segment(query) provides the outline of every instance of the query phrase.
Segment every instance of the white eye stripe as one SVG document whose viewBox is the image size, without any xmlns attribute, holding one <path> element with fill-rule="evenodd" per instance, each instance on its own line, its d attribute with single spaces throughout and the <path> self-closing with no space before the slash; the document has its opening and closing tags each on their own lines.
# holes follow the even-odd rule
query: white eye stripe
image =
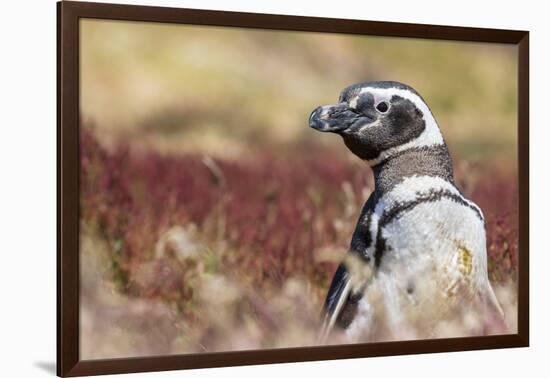
<svg viewBox="0 0 550 378">
<path fill-rule="evenodd" d="M 390 104 L 390 97 L 386 95 L 382 95 L 370 92 L 373 95 L 374 99 L 375 108 L 381 103 L 386 103 L 389 110 Z M 358 96 L 354 96 L 351 100 L 348 101 L 350 107 L 354 109 L 356 109 L 358 104 L 359 96 L 358 94 Z M 360 92 L 364 94 L 364 91 Z M 383 112 L 383 113 L 387 112 L 387 110 Z"/>
<path fill-rule="evenodd" d="M 373 88 L 367 87 L 362 89 L 360 93 L 364 93 L 367 92 L 372 94 L 374 98 L 376 104 L 382 101 L 387 101 L 389 104 L 389 100 L 395 95 L 406 99 L 410 101 L 423 113 L 423 117 L 427 125 L 432 123 L 437 129 L 437 125 L 433 116 L 427 105 L 425 103 L 419 96 L 412 92 L 408 90 L 397 88 Z"/>
<path fill-rule="evenodd" d="M 390 102 L 392 95 L 388 92 L 382 92 L 372 89 L 374 90 L 363 89 L 362 92 L 367 91 L 371 93 L 373 97 L 375 105 L 381 102 Z"/>
</svg>

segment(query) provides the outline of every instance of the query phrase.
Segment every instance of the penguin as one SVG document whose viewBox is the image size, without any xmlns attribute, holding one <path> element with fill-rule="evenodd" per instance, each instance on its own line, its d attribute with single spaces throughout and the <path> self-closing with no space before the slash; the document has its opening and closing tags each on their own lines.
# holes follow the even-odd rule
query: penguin
<svg viewBox="0 0 550 378">
<path fill-rule="evenodd" d="M 324 316 L 321 337 L 323 343 L 335 328 L 342 330 L 349 341 L 370 340 L 379 338 L 390 339 L 436 337 L 440 325 L 458 315 L 483 309 L 503 319 L 503 312 L 488 278 L 485 225 L 482 211 L 476 204 L 464 196 L 455 183 L 451 157 L 439 127 L 430 109 L 418 92 L 408 85 L 392 81 L 370 81 L 351 85 L 343 90 L 336 104 L 317 107 L 310 115 L 309 126 L 318 131 L 338 134 L 352 153 L 369 164 L 373 172 L 375 187 L 362 209 L 351 239 L 349 250 L 334 274 L 324 304 Z"/>
</svg>

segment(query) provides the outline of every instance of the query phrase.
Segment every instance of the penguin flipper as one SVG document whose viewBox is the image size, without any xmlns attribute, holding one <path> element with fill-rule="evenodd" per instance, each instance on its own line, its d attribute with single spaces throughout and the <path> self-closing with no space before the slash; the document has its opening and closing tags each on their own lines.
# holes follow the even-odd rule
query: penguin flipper
<svg viewBox="0 0 550 378">
<path fill-rule="evenodd" d="M 334 275 L 328 292 L 325 300 L 324 309 L 324 317 L 320 337 L 320 342 L 324 343 L 328 335 L 334 326 L 343 306 L 349 297 L 351 286 L 350 274 L 344 264 L 340 264 Z"/>
<path fill-rule="evenodd" d="M 362 295 L 353 292 L 352 288 L 351 275 L 345 264 L 341 263 L 334 275 L 324 305 L 324 315 L 322 328 L 320 337 L 320 341 L 324 343 L 327 337 L 336 324 L 342 328 L 347 328 L 354 318 L 357 308 L 357 304 Z"/>
</svg>

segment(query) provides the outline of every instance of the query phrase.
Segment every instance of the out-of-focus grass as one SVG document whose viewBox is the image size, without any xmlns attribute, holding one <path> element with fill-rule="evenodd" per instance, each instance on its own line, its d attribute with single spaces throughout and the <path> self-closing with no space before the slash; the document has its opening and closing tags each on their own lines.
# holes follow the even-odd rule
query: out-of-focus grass
<svg viewBox="0 0 550 378">
<path fill-rule="evenodd" d="M 362 204 L 372 189 L 371 175 L 363 163 L 332 158 L 329 148 L 312 148 L 307 156 L 277 156 L 268 151 L 237 161 L 226 161 L 203 155 L 164 155 L 132 148 L 124 143 L 108 150 L 100 145 L 88 127 L 81 129 L 81 244 L 83 281 L 82 306 L 83 358 L 281 347 L 310 345 L 316 342 L 321 306 L 331 277 L 347 246 Z M 490 277 L 495 285 L 507 287 L 503 292 L 510 329 L 494 328 L 489 318 L 476 313 L 457 317 L 435 334 L 420 332 L 413 337 L 428 337 L 513 331 L 515 325 L 517 250 L 517 231 L 515 211 L 517 192 L 514 181 L 507 176 L 497 174 L 491 166 L 466 169 L 458 163 L 457 176 L 468 194 L 484 209 L 487 221 Z M 366 339 L 372 341 L 395 336 L 377 330 L 376 337 Z M 422 314 L 437 314 L 437 308 L 422 310 Z M 335 335 L 329 343 L 342 341 L 341 335 Z M 108 340 L 117 334 L 117 342 L 113 345 Z M 470 316 L 476 321 L 463 324 Z"/>
<path fill-rule="evenodd" d="M 103 142 L 118 136 L 163 151 L 176 152 L 201 150 L 224 157 L 246 155 L 251 143 L 273 145 L 303 144 L 304 140 L 327 144 L 328 137 L 307 132 L 306 121 L 311 110 L 318 105 L 336 101 L 340 90 L 347 85 L 366 80 L 396 80 L 412 85 L 424 96 L 436 116 L 451 147 L 466 161 L 501 158 L 514 167 L 516 118 L 516 49 L 507 45 L 310 33 L 95 20 L 81 20 L 81 108 L 84 118 L 96 122 Z"/>
</svg>

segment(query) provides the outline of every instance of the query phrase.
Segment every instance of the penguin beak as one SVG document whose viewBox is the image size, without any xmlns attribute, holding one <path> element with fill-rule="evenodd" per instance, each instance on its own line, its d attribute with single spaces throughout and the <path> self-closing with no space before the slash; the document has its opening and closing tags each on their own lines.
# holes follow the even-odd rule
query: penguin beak
<svg viewBox="0 0 550 378">
<path fill-rule="evenodd" d="M 309 118 L 309 126 L 316 130 L 324 132 L 336 132 L 341 131 L 348 127 L 347 122 L 344 122 L 344 113 L 349 112 L 349 108 L 344 104 L 338 104 L 334 105 L 321 106 L 315 109 L 311 114 Z"/>
<path fill-rule="evenodd" d="M 340 104 L 321 106 L 315 109 L 311 114 L 309 118 L 309 126 L 316 130 L 324 132 L 333 132 L 338 133 L 344 131 L 354 124 L 360 117 L 360 115 L 352 110 L 346 103 L 338 103 Z"/>
</svg>

